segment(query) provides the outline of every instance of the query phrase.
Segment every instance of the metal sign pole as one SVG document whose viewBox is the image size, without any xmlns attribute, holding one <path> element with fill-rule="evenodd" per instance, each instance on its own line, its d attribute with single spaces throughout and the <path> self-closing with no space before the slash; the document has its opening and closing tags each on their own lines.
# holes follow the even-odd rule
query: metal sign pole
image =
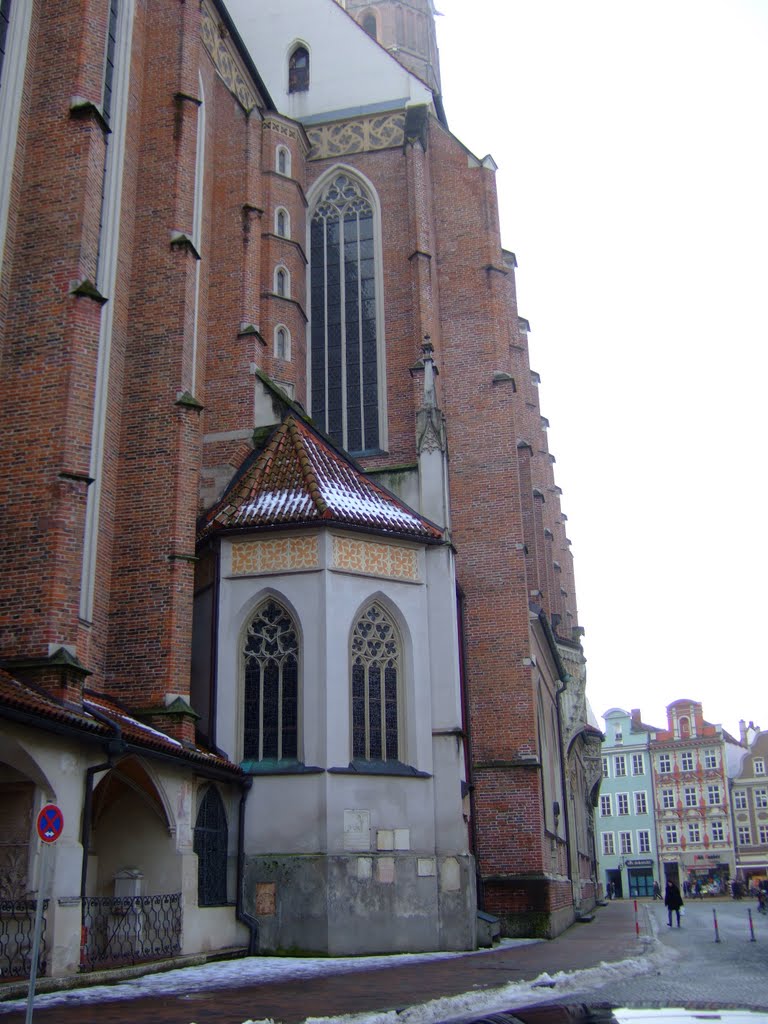
<svg viewBox="0 0 768 1024">
<path fill-rule="evenodd" d="M 27 1007 L 26 1011 L 25 1024 L 31 1024 L 32 1018 L 42 927 L 42 915 L 48 880 L 48 863 L 50 851 L 50 844 L 43 842 L 41 852 L 40 881 L 38 892 L 34 926 Z"/>
</svg>

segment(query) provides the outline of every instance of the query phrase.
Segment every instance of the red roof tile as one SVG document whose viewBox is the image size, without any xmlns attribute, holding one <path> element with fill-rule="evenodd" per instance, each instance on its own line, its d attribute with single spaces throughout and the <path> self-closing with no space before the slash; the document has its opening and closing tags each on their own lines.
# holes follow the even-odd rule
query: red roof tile
<svg viewBox="0 0 768 1024">
<path fill-rule="evenodd" d="M 139 721 L 112 699 L 85 691 L 82 708 L 55 699 L 43 690 L 17 680 L 0 669 L 0 718 L 6 708 L 33 720 L 57 722 L 74 730 L 80 730 L 100 738 L 116 736 L 115 728 L 97 718 L 94 712 L 108 718 L 118 726 L 123 739 L 130 745 L 173 755 L 182 759 L 241 774 L 241 769 L 226 759 L 197 746 L 190 747 Z"/>
<path fill-rule="evenodd" d="M 249 530 L 281 526 L 335 525 L 410 538 L 433 543 L 442 539 L 442 531 L 378 485 L 307 424 L 289 415 L 274 431 L 262 450 L 252 455 L 224 496 L 206 515 L 199 533 L 200 538 L 222 531 Z"/>
</svg>

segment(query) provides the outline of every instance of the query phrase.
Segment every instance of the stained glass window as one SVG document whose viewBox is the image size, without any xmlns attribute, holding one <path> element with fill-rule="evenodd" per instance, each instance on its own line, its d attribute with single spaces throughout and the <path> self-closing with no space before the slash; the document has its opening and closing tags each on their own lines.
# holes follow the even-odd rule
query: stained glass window
<svg viewBox="0 0 768 1024">
<path fill-rule="evenodd" d="M 311 393 L 312 415 L 322 430 L 347 450 L 357 452 L 374 450 L 379 447 L 379 394 L 375 270 L 374 212 L 370 198 L 360 182 L 345 173 L 339 173 L 328 185 L 315 206 L 311 221 L 310 261 L 311 313 Z"/>
<path fill-rule="evenodd" d="M 353 759 L 387 761 L 400 759 L 398 695 L 400 671 L 401 645 L 395 625 L 378 604 L 372 604 L 357 622 L 353 631 L 351 652 Z"/>
<path fill-rule="evenodd" d="M 297 760 L 298 710 L 298 633 L 289 613 L 275 601 L 270 599 L 260 606 L 248 628 L 243 652 L 245 660 L 245 676 L 244 741 L 243 760 L 248 761 Z"/>
<path fill-rule="evenodd" d="M 194 831 L 193 848 L 198 857 L 198 902 L 200 906 L 223 905 L 227 900 L 226 884 L 227 878 L 227 827 L 226 816 L 222 800 L 216 788 L 212 785 L 207 788 L 200 804 Z"/>
<path fill-rule="evenodd" d="M 289 60 L 289 93 L 309 90 L 309 53 L 305 47 L 297 47 L 293 52 Z"/>
</svg>

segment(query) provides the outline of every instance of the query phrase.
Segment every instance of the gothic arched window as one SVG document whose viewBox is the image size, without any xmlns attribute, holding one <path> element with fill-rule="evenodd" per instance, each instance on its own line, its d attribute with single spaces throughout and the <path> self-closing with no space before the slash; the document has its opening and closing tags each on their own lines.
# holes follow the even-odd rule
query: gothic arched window
<svg viewBox="0 0 768 1024">
<path fill-rule="evenodd" d="M 306 47 L 299 46 L 292 53 L 289 59 L 289 87 L 288 91 L 291 93 L 305 91 L 309 90 L 309 53 Z"/>
<path fill-rule="evenodd" d="M 289 276 L 287 270 L 283 267 L 278 267 L 275 273 L 275 293 L 281 297 L 288 297 L 290 293 L 289 284 Z"/>
<path fill-rule="evenodd" d="M 269 599 L 258 608 L 248 627 L 243 652 L 245 664 L 244 727 L 243 760 L 257 762 L 291 760 L 297 760 L 298 708 L 298 633 L 292 618 L 286 610 L 274 600 Z"/>
<path fill-rule="evenodd" d="M 276 234 L 281 237 L 289 237 L 289 216 L 286 210 L 280 207 L 276 212 L 275 222 Z"/>
<path fill-rule="evenodd" d="M 375 15 L 371 13 L 368 13 L 363 16 L 361 24 L 366 33 L 375 40 L 377 39 L 377 24 Z"/>
<path fill-rule="evenodd" d="M 311 219 L 310 260 L 311 314 L 311 408 L 313 418 L 330 437 L 349 451 L 357 452 L 377 450 L 380 446 L 378 345 L 374 221 L 374 208 L 370 197 L 360 181 L 343 172 L 331 179 L 315 203 Z"/>
<path fill-rule="evenodd" d="M 198 902 L 200 906 L 221 905 L 227 903 L 227 839 L 228 833 L 225 809 L 220 795 L 214 786 L 210 785 L 206 790 L 199 808 L 194 829 L 193 848 L 198 857 Z"/>
<path fill-rule="evenodd" d="M 286 361 L 290 361 L 291 355 L 290 334 L 284 326 L 280 325 L 275 329 L 274 352 L 274 357 Z"/>
<path fill-rule="evenodd" d="M 276 151 L 276 169 L 279 174 L 289 176 L 291 173 L 291 159 L 290 152 L 283 146 L 279 146 Z"/>
<path fill-rule="evenodd" d="M 394 623 L 381 606 L 374 603 L 360 617 L 354 627 L 351 644 L 351 665 L 353 760 L 402 761 L 399 746 L 399 694 L 402 655 L 400 639 Z"/>
</svg>

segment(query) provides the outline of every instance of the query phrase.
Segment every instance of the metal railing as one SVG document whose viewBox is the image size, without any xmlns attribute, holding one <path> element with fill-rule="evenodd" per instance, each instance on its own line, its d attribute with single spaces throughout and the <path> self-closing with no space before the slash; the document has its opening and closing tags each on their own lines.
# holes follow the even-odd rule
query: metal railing
<svg viewBox="0 0 768 1024">
<path fill-rule="evenodd" d="M 37 901 L 33 899 L 21 899 L 17 900 L 1 899 L 0 904 L 0 980 L 4 982 L 13 979 L 29 978 L 31 969 L 31 958 Z M 46 966 L 46 933 L 48 900 L 43 900 L 43 907 L 40 946 L 38 957 L 38 974 L 43 974 Z"/>
<path fill-rule="evenodd" d="M 82 899 L 81 970 L 88 970 L 111 965 L 136 963 L 173 956 L 181 951 L 182 915 L 181 893 L 138 897 L 91 897 Z"/>
</svg>

